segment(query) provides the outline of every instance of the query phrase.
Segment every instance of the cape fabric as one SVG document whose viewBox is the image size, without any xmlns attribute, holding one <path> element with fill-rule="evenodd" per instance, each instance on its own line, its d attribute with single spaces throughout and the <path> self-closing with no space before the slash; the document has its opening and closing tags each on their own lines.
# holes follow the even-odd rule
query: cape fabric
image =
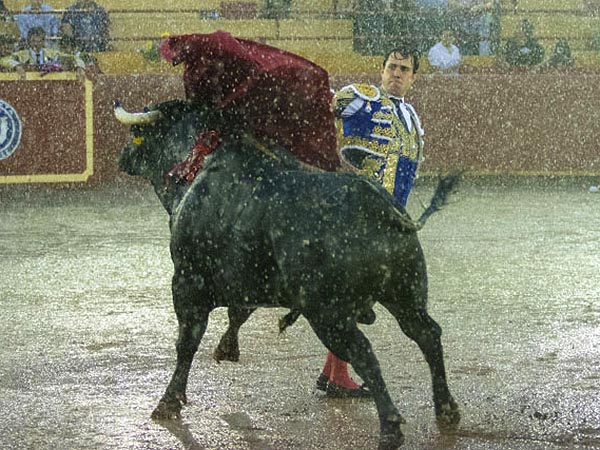
<svg viewBox="0 0 600 450">
<path fill-rule="evenodd" d="M 235 111 L 256 136 L 271 139 L 290 150 L 301 161 L 327 171 L 335 171 L 341 164 L 337 149 L 335 128 L 328 74 L 323 68 L 299 56 L 274 47 L 249 40 L 235 38 L 228 33 L 219 31 L 209 34 L 197 34 L 170 36 L 163 41 L 159 50 L 161 55 L 173 64 L 185 63 L 184 78 L 185 91 L 188 99 L 199 101 L 217 108 Z"/>
</svg>

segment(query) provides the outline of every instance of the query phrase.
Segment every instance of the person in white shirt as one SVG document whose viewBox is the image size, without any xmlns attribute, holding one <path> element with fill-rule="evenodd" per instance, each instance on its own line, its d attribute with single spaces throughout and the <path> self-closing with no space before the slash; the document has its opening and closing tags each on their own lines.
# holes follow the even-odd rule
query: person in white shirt
<svg viewBox="0 0 600 450">
<path fill-rule="evenodd" d="M 454 36 L 453 32 L 449 30 L 445 30 L 442 34 L 441 41 L 434 45 L 430 50 L 428 54 L 428 58 L 431 65 L 436 68 L 441 72 L 445 74 L 458 74 L 461 57 L 460 51 L 454 43 Z"/>
</svg>

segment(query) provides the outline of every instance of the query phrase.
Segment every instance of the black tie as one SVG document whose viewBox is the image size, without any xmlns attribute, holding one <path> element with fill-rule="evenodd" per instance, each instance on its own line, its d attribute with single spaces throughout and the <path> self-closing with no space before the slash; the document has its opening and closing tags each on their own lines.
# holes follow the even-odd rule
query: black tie
<svg viewBox="0 0 600 450">
<path fill-rule="evenodd" d="M 409 125 L 406 121 L 404 115 L 402 112 L 401 105 L 405 102 L 400 98 L 390 96 L 390 98 L 394 104 L 396 108 L 398 115 L 406 130 L 410 130 Z"/>
</svg>

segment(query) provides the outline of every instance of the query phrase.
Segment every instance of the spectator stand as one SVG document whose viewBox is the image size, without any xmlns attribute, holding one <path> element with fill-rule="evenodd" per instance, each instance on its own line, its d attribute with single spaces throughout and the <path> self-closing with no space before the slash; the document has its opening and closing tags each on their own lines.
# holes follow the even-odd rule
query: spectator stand
<svg viewBox="0 0 600 450">
<path fill-rule="evenodd" d="M 600 66 L 600 48 L 595 50 L 593 44 L 595 36 L 600 32 L 600 10 L 597 3 L 586 0 L 502 0 L 501 38 L 503 42 L 515 34 L 523 19 L 528 19 L 535 28 L 535 34 L 539 41 L 545 49 L 548 57 L 552 54 L 558 41 L 564 39 L 568 42 L 577 68 L 597 70 Z"/>
<path fill-rule="evenodd" d="M 411 36 L 422 45 L 423 54 L 438 37 L 434 35 L 435 17 L 422 16 L 422 11 L 415 9 L 415 0 L 322 0 L 139 0 L 128 5 L 120 0 L 97 0 L 109 12 L 111 20 L 111 51 L 94 54 L 102 72 L 118 74 L 139 73 L 167 73 L 180 71 L 155 58 L 155 49 L 163 34 L 204 33 L 223 30 L 241 37 L 258 40 L 302 55 L 321 65 L 334 75 L 343 74 L 373 74 L 378 72 L 384 42 L 392 43 L 400 36 Z M 524 17 L 528 17 L 536 29 L 536 34 L 550 56 L 558 39 L 567 39 L 577 66 L 592 69 L 600 67 L 599 52 L 592 49 L 592 42 L 600 27 L 598 13 L 590 12 L 590 0 L 499 0 L 497 10 L 498 24 L 493 38 L 499 48 L 514 31 Z M 499 70 L 496 56 L 481 56 L 464 52 L 460 73 Z M 47 0 L 59 16 L 72 4 L 74 0 Z M 13 12 L 19 12 L 30 0 L 6 0 L 7 7 Z M 428 62 L 423 58 L 423 71 L 427 73 Z M 456 24 L 456 19 L 449 15 L 445 19 Z"/>
</svg>

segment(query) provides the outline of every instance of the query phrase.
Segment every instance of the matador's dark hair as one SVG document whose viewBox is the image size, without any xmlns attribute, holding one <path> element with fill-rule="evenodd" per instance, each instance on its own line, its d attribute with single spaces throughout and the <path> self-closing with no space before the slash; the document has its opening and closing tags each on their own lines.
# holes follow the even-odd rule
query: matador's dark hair
<svg viewBox="0 0 600 450">
<path fill-rule="evenodd" d="M 411 57 L 413 61 L 413 73 L 417 73 L 419 67 L 419 63 L 420 53 L 416 47 L 408 43 L 404 43 L 396 46 L 390 50 L 386 53 L 383 62 L 382 67 L 386 68 L 385 67 L 390 56 L 395 54 L 400 55 L 404 58 L 408 58 Z"/>
</svg>

